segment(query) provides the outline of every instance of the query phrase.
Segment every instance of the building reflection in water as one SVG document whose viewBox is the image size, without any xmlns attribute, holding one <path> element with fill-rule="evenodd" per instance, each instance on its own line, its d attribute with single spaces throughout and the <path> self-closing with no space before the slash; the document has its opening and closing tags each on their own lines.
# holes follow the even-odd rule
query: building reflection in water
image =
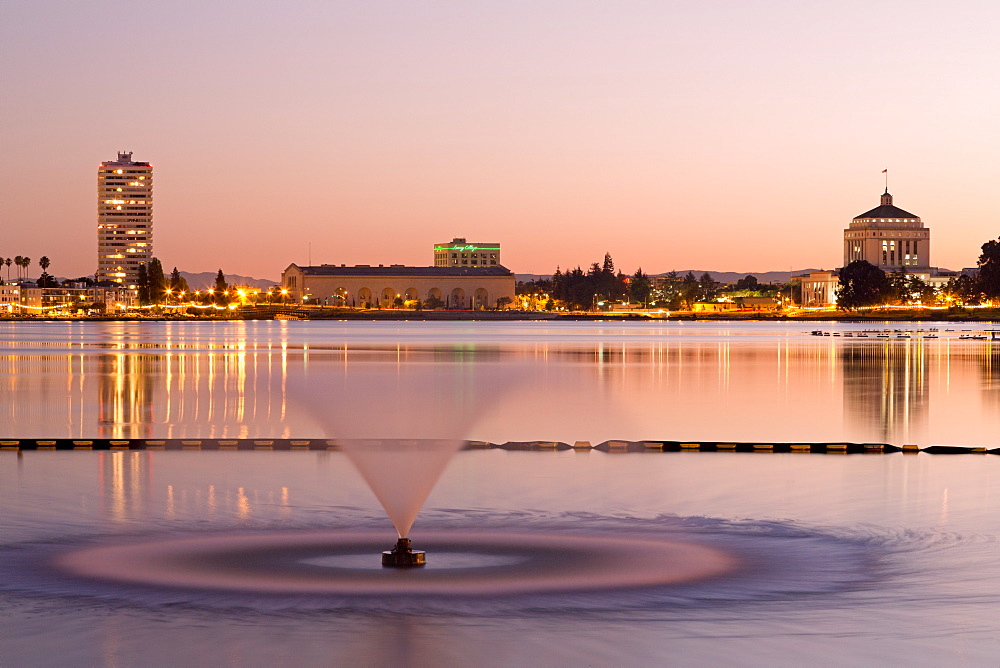
<svg viewBox="0 0 1000 668">
<path fill-rule="evenodd" d="M 143 354 L 102 354 L 97 357 L 98 399 L 97 437 L 119 439 L 146 438 L 151 437 L 154 420 L 153 411 L 153 398 L 154 378 L 162 372 L 164 358 L 158 356 Z"/>
<path fill-rule="evenodd" d="M 928 372 L 928 350 L 923 340 L 909 341 L 881 341 L 838 347 L 843 375 L 843 391 L 845 412 L 848 419 L 859 422 L 870 431 L 874 430 L 881 442 L 907 443 L 925 432 L 929 405 Z"/>
<path fill-rule="evenodd" d="M 980 365 L 983 378 L 984 401 L 1000 416 L 1000 343 L 991 341 L 980 361 Z"/>
<path fill-rule="evenodd" d="M 107 513 L 112 521 L 119 524 L 137 520 L 146 512 L 152 487 L 153 453 L 130 451 L 101 451 L 96 453 L 101 487 L 100 495 Z"/>
<path fill-rule="evenodd" d="M 288 368 L 288 352 L 247 352 L 243 346 L 234 349 L 152 354 L 131 352 L 99 355 L 96 364 L 98 407 L 98 438 L 233 438 L 290 437 L 290 431 L 285 423 L 286 409 L 284 383 Z"/>
<path fill-rule="evenodd" d="M 1000 414 L 1000 346 L 992 342 L 959 340 L 955 334 L 935 339 L 889 340 L 813 337 L 795 328 L 673 325 L 654 328 L 615 327 L 511 328 L 498 335 L 487 327 L 473 343 L 466 328 L 427 337 L 379 327 L 314 324 L 307 332 L 270 325 L 165 323 L 121 326 L 105 333 L 82 327 L 78 334 L 40 343 L 12 341 L 0 356 L 0 391 L 18 400 L 0 403 L 0 422 L 20 438 L 199 439 L 332 437 L 289 387 L 312 389 L 332 406 L 346 405 L 341 423 L 374 433 L 415 406 L 431 406 L 436 420 L 455 420 L 456 412 L 471 425 L 464 437 L 487 440 L 666 439 L 782 440 L 983 443 L 993 433 Z M 391 388 L 419 388 L 391 401 L 373 378 Z M 225 502 L 222 486 L 214 494 L 220 511 Z"/>
</svg>

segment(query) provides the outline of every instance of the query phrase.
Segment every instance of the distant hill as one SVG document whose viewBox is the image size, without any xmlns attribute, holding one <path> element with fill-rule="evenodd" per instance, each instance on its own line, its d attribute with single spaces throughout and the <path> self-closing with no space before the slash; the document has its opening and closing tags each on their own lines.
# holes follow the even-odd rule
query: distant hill
<svg viewBox="0 0 1000 668">
<path fill-rule="evenodd" d="M 217 272 L 204 272 L 194 273 L 181 271 L 180 274 L 187 282 L 190 289 L 195 290 L 202 290 L 214 287 Z M 246 286 L 263 289 L 277 285 L 276 281 L 266 279 L 262 279 L 232 274 L 225 274 L 226 282 L 231 285 L 235 285 Z"/>
<path fill-rule="evenodd" d="M 699 278 L 705 273 L 709 274 L 713 280 L 722 283 L 733 283 L 749 275 L 755 276 L 760 283 L 784 283 L 789 281 L 791 276 L 805 274 L 819 269 L 804 269 L 792 271 L 746 272 L 726 272 L 710 270 L 685 270 L 676 270 L 679 276 L 684 277 L 689 271 Z M 517 281 L 528 281 L 551 278 L 551 274 L 515 274 Z M 652 274 L 652 276 L 663 276 L 670 272 L 663 272 L 658 274 Z"/>
<path fill-rule="evenodd" d="M 784 283 L 789 281 L 791 276 L 805 274 L 821 270 L 812 268 L 791 271 L 747 272 L 728 272 L 709 270 L 677 270 L 677 274 L 683 278 L 689 271 L 698 277 L 707 272 L 715 281 L 722 283 L 733 283 L 749 275 L 753 275 L 760 283 Z M 653 276 L 663 276 L 669 272 L 664 272 Z"/>
</svg>

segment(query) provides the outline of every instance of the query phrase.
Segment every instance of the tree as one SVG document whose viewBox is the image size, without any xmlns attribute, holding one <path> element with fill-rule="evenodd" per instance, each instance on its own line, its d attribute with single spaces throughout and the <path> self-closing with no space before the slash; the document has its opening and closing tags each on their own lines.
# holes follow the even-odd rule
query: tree
<svg viewBox="0 0 1000 668">
<path fill-rule="evenodd" d="M 147 267 L 145 263 L 139 265 L 138 270 L 137 284 L 138 298 L 141 305 L 145 305 L 151 303 Z"/>
<path fill-rule="evenodd" d="M 176 294 L 191 292 L 187 281 L 180 273 L 176 267 L 174 267 L 171 273 L 169 284 L 170 289 Z"/>
<path fill-rule="evenodd" d="M 645 304 L 649 301 L 652 287 L 648 275 L 644 273 L 640 267 L 636 271 L 631 278 L 628 286 L 630 301 Z"/>
<path fill-rule="evenodd" d="M 10 279 L 10 267 L 12 263 L 12 259 L 9 257 L 4 260 L 4 264 L 7 266 L 8 282 Z"/>
<path fill-rule="evenodd" d="M 14 257 L 14 262 L 18 269 L 18 281 L 21 277 L 21 268 L 23 265 L 23 256 L 18 255 Z M 8 268 L 10 263 L 8 259 Z"/>
<path fill-rule="evenodd" d="M 160 260 L 154 257 L 146 265 L 149 296 L 149 303 L 159 303 L 163 297 L 167 285 Z"/>
<path fill-rule="evenodd" d="M 496 306 L 497 310 L 503 310 L 507 308 L 512 302 L 512 298 L 504 296 L 497 299 Z"/>
<path fill-rule="evenodd" d="M 681 302 L 680 291 L 681 279 L 676 270 L 672 270 L 658 279 L 656 289 L 656 297 L 657 301 L 662 302 L 671 310 L 679 310 L 681 307 Z"/>
<path fill-rule="evenodd" d="M 884 272 L 879 268 L 864 260 L 855 260 L 841 270 L 839 280 L 840 287 L 837 298 L 837 304 L 839 308 L 846 310 L 864 306 L 872 306 L 883 304 L 892 297 L 892 287 Z"/>
<path fill-rule="evenodd" d="M 719 290 L 720 284 L 714 280 L 708 272 L 706 272 L 699 278 L 700 296 L 701 301 L 709 301 L 715 298 Z"/>
<path fill-rule="evenodd" d="M 38 282 L 38 286 L 42 288 L 54 288 L 59 287 L 58 281 L 57 281 L 47 273 L 47 269 L 50 265 L 50 259 L 43 255 L 39 260 L 38 263 L 42 269 Z"/>
<path fill-rule="evenodd" d="M 966 275 L 961 275 L 956 278 L 950 279 L 944 289 L 944 293 L 950 297 L 954 301 L 964 305 L 975 305 L 980 303 L 981 297 L 978 286 L 978 280 Z"/>
<path fill-rule="evenodd" d="M 694 302 L 698 301 L 700 293 L 700 286 L 696 278 L 693 273 L 689 271 L 682 280 L 680 286 L 680 300 L 679 308 L 683 308 L 687 310 L 692 310 Z"/>
<path fill-rule="evenodd" d="M 226 299 L 226 292 L 228 291 L 229 287 L 221 267 L 218 271 L 215 281 L 214 289 L 215 297 L 216 304 L 224 304 Z"/>
<path fill-rule="evenodd" d="M 898 304 L 905 304 L 909 302 L 909 282 L 910 277 L 904 267 L 894 271 L 887 275 L 889 287 L 888 295 L 891 301 Z"/>
<path fill-rule="evenodd" d="M 735 286 L 735 290 L 742 290 L 754 292 L 759 289 L 758 279 L 752 275 L 748 275 L 743 278 L 738 280 Z"/>
<path fill-rule="evenodd" d="M 26 256 L 22 258 L 22 266 L 24 270 L 23 276 L 26 278 L 28 277 L 28 270 L 30 266 L 31 262 L 31 258 Z"/>
<path fill-rule="evenodd" d="M 1000 299 L 1000 238 L 992 240 L 982 245 L 982 252 L 978 261 L 979 273 L 976 281 L 979 291 L 988 299 L 995 303 Z"/>
</svg>

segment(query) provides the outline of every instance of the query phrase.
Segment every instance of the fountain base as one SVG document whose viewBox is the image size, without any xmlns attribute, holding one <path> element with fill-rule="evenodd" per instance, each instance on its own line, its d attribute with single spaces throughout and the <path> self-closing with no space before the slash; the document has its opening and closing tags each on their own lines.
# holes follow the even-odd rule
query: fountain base
<svg viewBox="0 0 1000 668">
<path fill-rule="evenodd" d="M 425 552 L 412 550 L 410 538 L 399 538 L 393 549 L 382 553 L 382 566 L 388 568 L 403 568 L 420 567 L 426 564 Z"/>
</svg>

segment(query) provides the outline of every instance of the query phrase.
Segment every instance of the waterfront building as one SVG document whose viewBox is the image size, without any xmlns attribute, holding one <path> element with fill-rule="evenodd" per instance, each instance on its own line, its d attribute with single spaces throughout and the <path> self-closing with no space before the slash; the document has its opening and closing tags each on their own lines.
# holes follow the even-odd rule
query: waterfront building
<svg viewBox="0 0 1000 668">
<path fill-rule="evenodd" d="M 373 308 L 386 307 L 415 300 L 437 302 L 448 308 L 465 309 L 494 309 L 501 298 L 514 299 L 515 277 L 507 268 L 500 266 L 416 267 L 400 265 L 379 266 L 361 265 L 350 267 L 343 265 L 298 266 L 292 263 L 282 274 L 281 289 L 290 301 L 298 303 L 345 307 Z"/>
<path fill-rule="evenodd" d="M 132 288 L 136 287 L 139 267 L 149 261 L 152 256 L 152 198 L 153 176 L 151 163 L 132 161 L 132 152 L 119 152 L 117 160 L 102 162 L 98 171 L 97 191 L 98 207 L 98 260 L 97 281 L 110 281 Z"/>
<path fill-rule="evenodd" d="M 822 270 L 790 277 L 799 283 L 799 294 L 798 305 L 805 307 L 827 307 L 835 305 L 840 286 L 839 281 L 839 275 L 837 271 L 829 271 Z"/>
<path fill-rule="evenodd" d="M 103 304 L 104 312 L 123 311 L 138 304 L 136 291 L 117 283 L 106 281 L 99 285 L 87 285 L 83 283 L 72 283 L 57 287 L 43 288 L 32 282 L 8 283 L 0 284 L 0 313 L 32 314 L 59 313 L 75 314 L 81 311 L 88 311 L 95 304 Z"/>
<path fill-rule="evenodd" d="M 904 269 L 909 273 L 928 272 L 930 268 L 930 231 L 919 217 L 895 206 L 887 189 L 882 195 L 879 206 L 855 217 L 844 233 L 844 267 L 855 260 L 864 260 L 887 272 Z"/>
<path fill-rule="evenodd" d="M 500 260 L 500 244 L 481 242 L 473 243 L 467 242 L 465 238 L 455 238 L 449 243 L 434 244 L 434 267 L 457 267 L 482 266 L 491 267 L 502 266 Z"/>
</svg>

